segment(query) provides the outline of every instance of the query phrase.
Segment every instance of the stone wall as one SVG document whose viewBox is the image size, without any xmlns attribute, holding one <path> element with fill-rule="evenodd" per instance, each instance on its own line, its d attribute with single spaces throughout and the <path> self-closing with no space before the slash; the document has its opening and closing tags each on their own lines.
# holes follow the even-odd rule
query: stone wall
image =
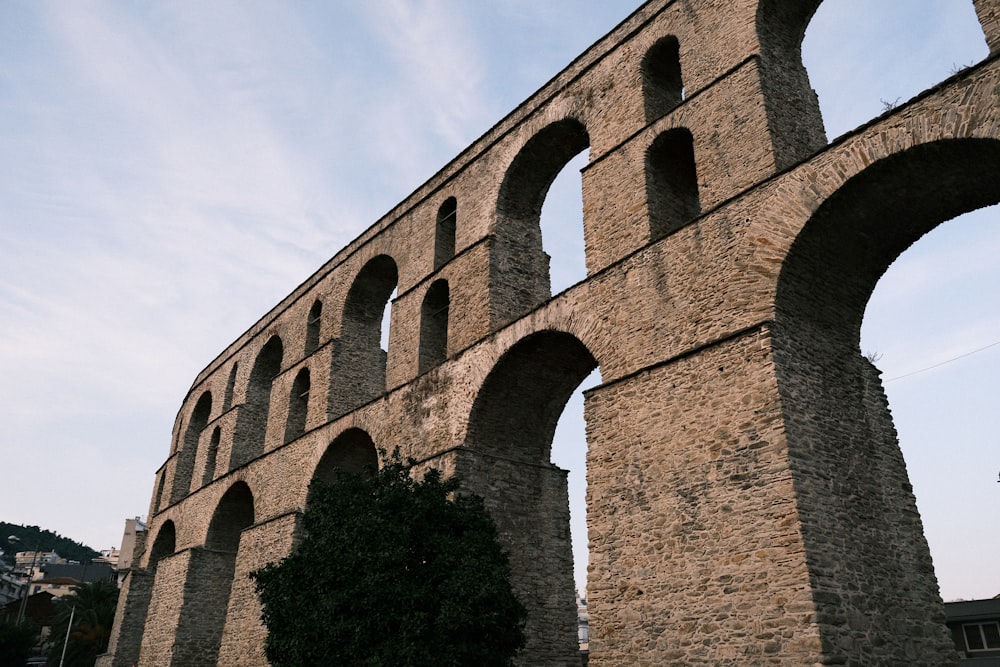
<svg viewBox="0 0 1000 667">
<path fill-rule="evenodd" d="M 186 664 L 266 665 L 258 606 L 246 574 L 292 551 L 310 480 L 392 449 L 462 478 L 468 489 L 483 495 L 514 561 L 514 583 L 530 612 L 522 665 L 569 665 L 578 662 L 565 476 L 548 458 L 554 427 L 570 395 L 595 367 L 602 383 L 586 394 L 589 567 L 590 665 L 938 665 L 955 663 L 929 555 L 879 378 L 857 348 L 861 316 L 874 284 L 897 255 L 928 230 L 958 214 L 1000 200 L 1000 62 L 993 56 L 828 146 L 799 52 L 801 38 L 820 0 L 651 0 L 318 270 L 207 366 L 184 399 L 151 499 L 150 545 L 128 587 L 106 664 Z M 590 157 L 582 177 L 588 279 L 552 298 L 537 217 L 548 186 L 566 161 L 586 147 Z M 988 41 L 997 51 L 998 2 L 975 1 Z M 381 313 L 391 307 L 388 351 L 379 348 Z"/>
</svg>

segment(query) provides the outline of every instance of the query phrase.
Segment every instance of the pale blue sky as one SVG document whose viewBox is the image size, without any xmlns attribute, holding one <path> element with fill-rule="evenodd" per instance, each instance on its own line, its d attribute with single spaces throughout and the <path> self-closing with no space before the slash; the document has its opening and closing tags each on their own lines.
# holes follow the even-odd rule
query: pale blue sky
<svg viewBox="0 0 1000 667">
<path fill-rule="evenodd" d="M 167 455 L 173 418 L 194 376 L 226 345 L 337 251 L 638 6 L 624 0 L 511 0 L 471 3 L 454 0 L 369 0 L 355 3 L 281 2 L 59 2 L 0 0 L 0 309 L 0 414 L 6 423 L 1 448 L 0 520 L 41 525 L 100 549 L 119 544 L 124 518 L 147 513 L 154 472 Z M 997 523 L 1000 345 L 934 370 L 886 384 L 946 600 L 1000 594 Z M 832 138 L 881 113 L 882 100 L 901 102 L 987 53 L 969 0 L 826 0 L 807 36 L 804 55 Z M 943 226 L 902 257 L 879 286 L 866 319 L 863 348 L 881 353 L 886 378 L 895 378 L 1000 340 L 1000 229 L 995 211 Z M 579 238 L 579 177 L 569 168 L 554 188 L 543 220 L 557 290 L 575 281 L 572 239 Z M 557 456 L 582 481 L 582 417 L 566 417 Z"/>
</svg>

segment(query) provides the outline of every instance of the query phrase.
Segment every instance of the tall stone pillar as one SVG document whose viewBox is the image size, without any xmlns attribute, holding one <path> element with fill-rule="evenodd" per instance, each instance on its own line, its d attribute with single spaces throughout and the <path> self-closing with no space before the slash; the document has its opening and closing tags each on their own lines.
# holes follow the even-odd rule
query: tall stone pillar
<svg viewBox="0 0 1000 667">
<path fill-rule="evenodd" d="M 774 359 L 798 517 L 818 627 L 827 659 L 837 658 L 859 664 L 956 665 L 957 655 L 944 622 L 943 608 L 928 547 L 878 371 L 859 351 L 849 334 L 834 334 L 835 328 L 800 320 L 774 327 Z"/>
<path fill-rule="evenodd" d="M 300 536 L 301 514 L 296 512 L 248 528 L 241 533 L 239 553 L 236 562 L 217 665 L 221 666 L 244 667 L 255 665 L 267 666 L 263 647 L 268 632 L 261 619 L 261 605 L 249 573 L 269 563 L 279 561 L 290 553 Z"/>
<path fill-rule="evenodd" d="M 949 665 L 956 658 L 943 622 L 931 563 L 877 376 L 860 354 L 847 363 L 838 351 L 825 357 L 777 344 L 769 326 L 764 326 L 588 393 L 588 509 L 591 558 L 588 586 L 591 666 L 601 667 L 643 664 L 732 665 L 878 664 Z"/>
<path fill-rule="evenodd" d="M 98 667 L 131 667 L 138 662 L 143 630 L 152 593 L 155 571 L 151 572 L 138 568 L 131 568 L 120 591 L 115 616 L 115 623 L 106 653 L 99 657 L 97 663 Z"/>
<path fill-rule="evenodd" d="M 529 612 L 525 628 L 526 644 L 516 663 L 527 667 L 536 665 L 578 667 L 581 659 L 577 639 L 577 615 L 574 591 L 572 554 L 569 530 L 569 509 L 566 472 L 550 464 L 531 464 L 464 449 L 457 453 L 456 472 L 463 481 L 463 489 L 482 495 L 487 508 L 495 518 L 500 538 L 510 558 L 513 590 Z"/>
<path fill-rule="evenodd" d="M 236 554 L 197 547 L 164 558 L 159 562 L 141 645 L 139 664 L 143 666 L 215 667 L 229 594 L 232 584 Z"/>
<path fill-rule="evenodd" d="M 796 491 L 782 426 L 782 412 L 766 333 L 758 329 L 588 392 L 585 405 L 588 437 L 588 528 L 591 547 L 588 580 L 589 646 L 591 667 L 682 664 L 695 665 L 821 664 L 824 657 L 796 504 Z"/>
</svg>

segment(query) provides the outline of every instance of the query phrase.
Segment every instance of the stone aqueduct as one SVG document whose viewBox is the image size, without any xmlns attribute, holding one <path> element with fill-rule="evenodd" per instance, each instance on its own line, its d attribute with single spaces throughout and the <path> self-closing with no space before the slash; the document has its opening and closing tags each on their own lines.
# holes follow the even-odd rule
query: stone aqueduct
<svg viewBox="0 0 1000 667">
<path fill-rule="evenodd" d="M 106 665 L 264 665 L 259 607 L 246 573 L 291 552 L 311 478 L 376 460 L 376 447 L 392 448 L 460 477 L 489 503 L 512 555 L 517 588 L 531 613 L 523 665 L 578 665 L 565 473 L 548 461 L 553 429 L 569 395 L 597 367 L 603 382 L 586 393 L 591 665 L 943 665 L 956 660 L 947 635 L 935 576 L 877 371 L 860 355 L 858 327 L 873 286 L 892 260 L 926 231 L 959 214 L 1000 200 L 1000 0 L 974 0 L 992 56 L 829 145 L 798 50 L 818 0 L 653 0 L 645 4 L 337 255 L 226 349 L 197 377 L 177 416 L 169 457 L 157 474 L 147 534 L 121 599 Z M 587 279 L 552 297 L 538 218 L 549 184 L 568 160 L 589 146 L 589 163 L 582 172 Z M 380 320 L 393 290 L 388 354 L 380 349 Z"/>
</svg>

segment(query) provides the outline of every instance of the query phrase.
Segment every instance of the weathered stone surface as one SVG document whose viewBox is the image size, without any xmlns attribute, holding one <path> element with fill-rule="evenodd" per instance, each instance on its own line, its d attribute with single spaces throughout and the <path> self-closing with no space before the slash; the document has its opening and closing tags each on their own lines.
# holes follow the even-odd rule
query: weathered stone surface
<svg viewBox="0 0 1000 667">
<path fill-rule="evenodd" d="M 516 587 L 530 609 L 525 665 L 577 665 L 565 474 L 548 461 L 552 434 L 567 398 L 595 367 L 603 382 L 587 394 L 590 662 L 594 665 L 941 665 L 955 662 L 924 537 L 877 371 L 859 354 L 858 337 L 863 308 L 878 278 L 899 253 L 934 226 L 960 213 L 1000 200 L 1000 61 L 990 58 L 829 146 L 799 53 L 801 37 L 820 0 L 653 0 L 645 5 L 321 268 L 217 357 L 196 379 L 178 414 L 169 452 L 152 492 L 148 545 L 125 592 L 107 663 L 265 665 L 259 609 L 246 574 L 292 550 L 310 479 L 374 459 L 377 446 L 462 477 L 468 489 L 484 495 L 512 555 Z M 552 298 L 537 216 L 547 187 L 566 160 L 589 145 L 583 188 L 588 279 Z M 997 1 L 975 1 L 993 50 L 999 31 Z M 388 350 L 378 349 L 380 313 L 394 288 Z"/>
</svg>

